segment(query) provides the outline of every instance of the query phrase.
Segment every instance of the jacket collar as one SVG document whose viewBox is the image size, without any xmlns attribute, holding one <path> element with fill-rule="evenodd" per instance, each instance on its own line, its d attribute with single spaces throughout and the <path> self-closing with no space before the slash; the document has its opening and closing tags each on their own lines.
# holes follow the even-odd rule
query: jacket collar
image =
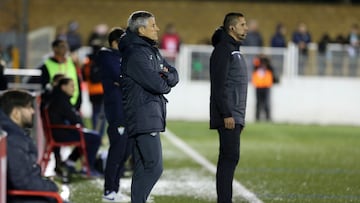
<svg viewBox="0 0 360 203">
<path fill-rule="evenodd" d="M 4 113 L 2 109 L 0 109 L 0 121 L 2 129 L 7 132 L 8 136 L 19 135 L 19 134 L 24 135 L 28 135 L 28 133 L 27 131 L 23 129 L 15 123 Z"/>
</svg>

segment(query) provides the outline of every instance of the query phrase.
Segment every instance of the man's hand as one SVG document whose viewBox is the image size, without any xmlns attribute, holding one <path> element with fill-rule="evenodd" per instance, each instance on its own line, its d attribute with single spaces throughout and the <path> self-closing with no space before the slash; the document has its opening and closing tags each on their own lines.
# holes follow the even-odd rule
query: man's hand
<svg viewBox="0 0 360 203">
<path fill-rule="evenodd" d="M 228 118 L 224 118 L 224 122 L 226 130 L 227 129 L 234 129 L 235 127 L 235 121 L 233 117 L 226 117 Z"/>
<path fill-rule="evenodd" d="M 167 67 L 163 67 L 162 70 L 164 72 L 169 72 L 169 69 Z"/>
<path fill-rule="evenodd" d="M 163 67 L 159 73 L 162 78 L 167 78 L 168 77 L 169 69 L 167 67 Z"/>
</svg>

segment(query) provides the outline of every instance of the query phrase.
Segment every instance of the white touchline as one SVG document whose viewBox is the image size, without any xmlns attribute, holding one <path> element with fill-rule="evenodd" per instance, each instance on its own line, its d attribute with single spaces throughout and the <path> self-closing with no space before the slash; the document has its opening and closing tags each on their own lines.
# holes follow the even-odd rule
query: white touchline
<svg viewBox="0 0 360 203">
<path fill-rule="evenodd" d="M 186 154 L 190 156 L 191 158 L 211 172 L 211 173 L 216 174 L 216 166 L 205 158 L 179 138 L 173 133 L 168 129 L 166 129 L 166 131 L 162 133 L 169 141 L 181 150 Z M 258 199 L 256 195 L 243 186 L 240 182 L 235 179 L 233 181 L 233 185 L 236 191 L 239 191 L 241 195 L 242 196 L 251 203 L 264 203 L 259 199 Z"/>
</svg>

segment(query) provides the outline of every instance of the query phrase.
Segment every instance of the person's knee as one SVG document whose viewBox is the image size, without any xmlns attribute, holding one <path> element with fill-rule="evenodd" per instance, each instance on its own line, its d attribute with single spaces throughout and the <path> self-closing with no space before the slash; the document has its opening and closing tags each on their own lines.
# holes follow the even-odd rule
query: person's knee
<svg viewBox="0 0 360 203">
<path fill-rule="evenodd" d="M 220 154 L 220 159 L 221 159 L 230 163 L 232 163 L 236 165 L 236 163 L 237 165 L 240 159 L 240 155 L 239 152 L 235 151 L 236 152 L 230 152 L 228 151 Z"/>
<path fill-rule="evenodd" d="M 163 167 L 161 162 L 160 164 L 160 161 L 149 161 L 144 163 L 144 168 L 145 172 L 150 173 L 154 175 L 154 177 L 159 178 L 161 175 L 163 171 Z"/>
</svg>

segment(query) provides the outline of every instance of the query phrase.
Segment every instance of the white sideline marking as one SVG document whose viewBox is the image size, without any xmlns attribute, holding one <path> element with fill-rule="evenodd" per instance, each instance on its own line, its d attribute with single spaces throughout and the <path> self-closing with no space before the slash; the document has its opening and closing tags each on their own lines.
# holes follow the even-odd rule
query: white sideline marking
<svg viewBox="0 0 360 203">
<path fill-rule="evenodd" d="M 198 163 L 204 167 L 209 171 L 214 174 L 216 174 L 216 166 L 205 158 L 179 138 L 173 133 L 168 129 L 166 129 L 166 131 L 162 133 L 169 141 Z M 241 195 L 242 196 L 251 203 L 264 203 L 259 199 L 258 199 L 256 195 L 243 186 L 240 182 L 235 179 L 233 181 L 233 185 L 236 191 L 239 191 Z"/>
</svg>

